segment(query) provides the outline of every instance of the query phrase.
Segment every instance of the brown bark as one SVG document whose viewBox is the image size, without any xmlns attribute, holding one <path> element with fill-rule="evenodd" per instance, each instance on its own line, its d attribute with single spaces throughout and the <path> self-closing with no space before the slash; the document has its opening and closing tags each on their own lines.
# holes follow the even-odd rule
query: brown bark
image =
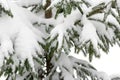
<svg viewBox="0 0 120 80">
<path fill-rule="evenodd" d="M 50 72 L 52 68 L 52 64 L 50 63 L 51 59 L 49 58 L 48 57 L 47 51 L 48 53 L 49 51 L 47 48 L 45 53 L 46 63 L 46 70 L 45 74 L 46 76 L 49 75 Z M 51 8 L 47 9 L 50 5 L 51 4 L 51 0 L 46 0 L 46 5 L 44 6 L 45 12 L 44 16 L 46 17 L 44 18 L 51 18 L 52 16 L 52 9 Z M 43 78 L 45 77 L 41 77 L 41 80 L 45 79 Z"/>
<path fill-rule="evenodd" d="M 50 6 L 51 2 L 51 0 L 47 0 L 46 2 L 45 9 L 46 10 L 45 13 L 45 18 L 51 18 L 52 16 L 52 9 L 51 8 L 47 10 L 46 9 Z"/>
</svg>

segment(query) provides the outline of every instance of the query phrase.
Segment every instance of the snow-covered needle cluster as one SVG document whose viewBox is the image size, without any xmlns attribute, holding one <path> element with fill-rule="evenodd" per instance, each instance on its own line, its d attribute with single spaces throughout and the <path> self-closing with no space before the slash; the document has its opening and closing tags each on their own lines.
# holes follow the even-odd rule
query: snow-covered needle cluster
<svg viewBox="0 0 120 80">
<path fill-rule="evenodd" d="M 0 69 L 0 76 L 2 75 L 6 76 L 6 80 L 111 80 L 104 72 L 99 72 L 92 66 L 88 62 L 81 60 L 69 55 L 71 46 L 75 48 L 75 53 L 83 52 L 84 56 L 88 55 L 91 62 L 93 57 L 100 57 L 100 50 L 102 50 L 108 54 L 109 48 L 115 44 L 120 45 L 120 0 L 0 0 Z"/>
</svg>

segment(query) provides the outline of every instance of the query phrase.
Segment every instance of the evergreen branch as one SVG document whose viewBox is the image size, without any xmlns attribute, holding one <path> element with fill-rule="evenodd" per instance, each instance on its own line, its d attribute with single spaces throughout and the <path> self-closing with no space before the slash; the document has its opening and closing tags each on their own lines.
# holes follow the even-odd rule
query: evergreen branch
<svg viewBox="0 0 120 80">
<path fill-rule="evenodd" d="M 82 0 L 83 4 L 84 2 L 86 6 L 89 7 L 92 5 L 87 1 L 86 0 Z"/>
<path fill-rule="evenodd" d="M 116 15 L 112 9 L 111 8 L 111 13 L 115 18 L 118 22 L 120 25 L 120 20 L 119 16 Z"/>
<path fill-rule="evenodd" d="M 89 17 L 95 14 L 99 13 L 103 13 L 105 11 L 103 11 L 106 7 L 104 3 L 101 3 L 101 4 L 96 7 L 96 6 L 92 8 L 92 11 L 87 14 L 87 17 Z"/>
<path fill-rule="evenodd" d="M 118 8 L 119 4 L 117 4 L 117 0 L 115 0 L 116 9 L 118 13 L 118 14 L 120 18 L 120 8 L 119 6 Z"/>
</svg>

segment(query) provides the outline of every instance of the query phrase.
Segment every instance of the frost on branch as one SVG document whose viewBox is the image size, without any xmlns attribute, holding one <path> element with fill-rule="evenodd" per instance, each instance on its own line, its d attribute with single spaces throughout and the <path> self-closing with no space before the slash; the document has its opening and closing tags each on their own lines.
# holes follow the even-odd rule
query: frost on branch
<svg viewBox="0 0 120 80">
<path fill-rule="evenodd" d="M 44 43 L 42 39 L 42 36 L 41 32 L 37 30 L 37 29 L 33 27 L 32 22 L 33 18 L 29 18 L 34 16 L 31 14 L 33 13 L 29 14 L 31 13 L 27 10 L 23 9 L 23 8 L 18 6 L 14 3 L 10 1 L 6 1 L 5 5 L 6 4 L 9 5 L 9 9 L 11 12 L 13 16 L 14 17 L 10 17 L 7 15 L 2 15 L 0 18 L 0 51 L 1 57 L 0 55 L 0 60 L 1 74 L 0 74 L 1 76 L 4 70 L 5 70 L 4 74 L 7 75 L 9 74 L 11 76 L 7 76 L 8 79 L 13 80 L 11 79 L 14 75 L 14 78 L 16 73 L 13 73 L 14 72 L 16 71 L 22 75 L 26 69 L 28 72 L 30 70 L 34 72 L 35 70 L 34 66 L 34 62 L 33 57 L 37 57 L 38 55 L 36 54 L 42 54 L 42 47 L 37 43 L 41 43 L 45 44 Z M 26 68 L 25 70 L 24 67 L 21 66 L 26 66 Z M 2 6 L 3 8 L 5 7 L 3 6 Z M 30 72 L 26 73 L 28 74 Z M 41 35 L 39 35 L 40 33 Z M 22 68 L 22 72 L 21 70 Z M 13 74 L 11 74 L 12 72 Z"/>
<path fill-rule="evenodd" d="M 59 57 L 55 55 L 52 59 L 51 62 L 53 65 L 53 67 L 51 71 L 47 77 L 46 80 L 51 80 L 55 79 L 59 80 L 63 79 L 64 80 L 80 80 L 78 79 L 87 80 L 92 80 L 96 79 L 100 80 L 98 79 L 106 80 L 110 80 L 108 76 L 108 75 L 103 72 L 96 71 L 96 69 L 87 62 L 83 60 L 78 59 L 72 56 L 68 56 L 67 54 L 63 53 L 62 52 L 59 56 Z"/>
<path fill-rule="evenodd" d="M 54 8 L 54 6 L 57 10 L 57 11 L 55 15 L 56 21 L 57 22 L 53 29 L 51 31 L 50 39 L 51 41 L 54 40 L 51 46 L 53 46 L 57 47 L 58 51 L 63 49 L 67 52 L 69 52 L 69 48 L 74 45 L 75 47 L 75 51 L 78 52 L 81 50 L 82 50 L 85 55 L 89 54 L 89 60 L 91 61 L 93 56 L 99 57 L 100 55 L 99 49 L 100 50 L 101 48 L 104 52 L 108 53 L 109 49 L 109 46 L 112 46 L 117 43 L 118 45 L 120 37 L 119 34 L 120 30 L 119 9 L 119 7 L 117 7 L 118 2 L 117 0 L 115 1 L 110 0 L 104 1 L 104 0 L 96 2 L 96 4 L 91 3 L 96 1 L 89 2 L 91 1 L 84 0 L 76 1 L 71 1 L 67 0 L 59 2 L 60 1 L 54 0 L 50 7 Z M 116 6 L 114 9 L 113 5 L 115 2 Z M 63 5 L 61 8 L 60 5 Z M 63 13 L 63 19 L 62 16 L 61 16 Z"/>
<path fill-rule="evenodd" d="M 96 32 L 96 28 L 95 28 L 94 24 L 90 23 L 92 22 L 86 18 L 86 15 L 83 15 L 82 20 L 83 28 L 81 32 L 80 39 L 80 46 L 85 45 L 87 45 L 85 44 L 89 41 L 91 42 L 87 44 L 89 45 L 86 46 L 88 49 L 91 45 L 92 44 L 94 49 L 95 49 L 96 54 L 94 55 L 99 56 L 100 54 L 98 47 L 98 44 L 103 46 L 103 44 L 99 38 Z"/>
<path fill-rule="evenodd" d="M 8 5 L 7 3 L 6 5 L 7 1 L 5 0 L 0 0 L 0 16 L 4 15 L 4 13 L 5 13 L 10 16 L 13 17 L 13 16 Z"/>
<path fill-rule="evenodd" d="M 68 47 L 70 46 L 66 43 L 69 42 L 70 37 L 71 36 L 72 37 L 70 34 L 70 33 L 67 33 L 72 30 L 74 31 L 75 28 L 76 30 L 75 24 L 74 26 L 74 22 L 80 18 L 81 17 L 79 11 L 74 11 L 70 14 L 72 15 L 69 15 L 65 18 L 62 19 L 61 17 L 58 18 L 56 22 L 55 28 L 52 30 L 50 36 L 51 34 L 50 38 L 51 40 L 58 35 L 57 42 L 58 40 L 58 51 L 63 45 L 66 49 L 70 49 Z M 71 33 L 72 35 L 73 33 L 74 32 Z M 64 41 L 64 46 L 63 44 Z M 69 34 L 70 36 L 68 36 Z"/>
<path fill-rule="evenodd" d="M 101 0 L 97 1 L 93 0 L 51 0 L 51 4 L 46 10 L 45 6 L 48 0 L 11 0 L 0 0 L 0 53 L 2 54 L 0 57 L 1 63 L 1 68 L 0 75 L 4 74 L 10 80 L 14 79 L 19 79 L 23 80 L 24 79 L 33 80 L 44 79 L 48 80 L 52 79 L 61 80 L 61 79 L 66 80 L 92 79 L 91 80 L 97 79 L 110 80 L 105 73 L 96 71 L 91 65 L 86 62 L 67 55 L 69 55 L 70 49 L 71 47 L 75 47 L 75 52 L 78 53 L 81 51 L 83 52 L 85 56 L 89 54 L 89 60 L 92 60 L 93 56 L 98 57 L 100 56 L 100 49 L 107 53 L 109 51 L 109 47 L 114 45 L 116 43 L 120 45 L 120 15 L 119 0 Z M 44 12 L 51 7 L 53 13 L 52 18 L 48 19 L 44 19 Z"/>
</svg>

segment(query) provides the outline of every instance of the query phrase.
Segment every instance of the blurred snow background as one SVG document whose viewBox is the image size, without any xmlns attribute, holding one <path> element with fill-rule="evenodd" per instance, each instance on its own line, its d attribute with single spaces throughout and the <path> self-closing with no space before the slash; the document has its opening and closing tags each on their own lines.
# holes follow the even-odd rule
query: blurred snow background
<svg viewBox="0 0 120 80">
<path fill-rule="evenodd" d="M 101 52 L 101 56 L 100 59 L 96 58 L 95 57 L 91 63 L 97 70 L 105 72 L 106 72 L 109 76 L 114 75 L 118 74 L 117 75 L 119 74 L 120 76 L 120 62 L 119 64 L 120 58 L 120 48 L 117 44 L 116 46 L 110 48 L 109 53 L 107 54 L 103 52 Z M 75 56 L 75 57 L 86 60 L 88 61 L 88 57 L 84 57 L 84 56 L 81 52 L 79 55 L 75 54 L 72 54 L 73 53 L 75 52 L 72 50 L 71 54 Z"/>
</svg>

